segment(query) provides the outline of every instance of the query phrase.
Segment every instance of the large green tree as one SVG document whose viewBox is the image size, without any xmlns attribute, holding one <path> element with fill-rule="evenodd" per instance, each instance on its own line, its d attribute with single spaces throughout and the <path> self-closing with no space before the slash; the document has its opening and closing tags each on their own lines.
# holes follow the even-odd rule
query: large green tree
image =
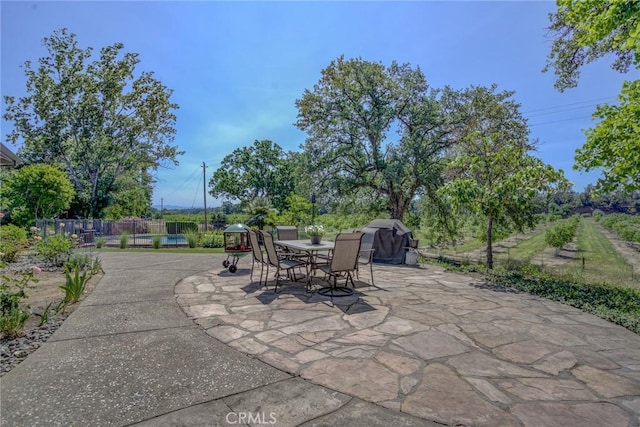
<svg viewBox="0 0 640 427">
<path fill-rule="evenodd" d="M 512 99 L 514 92 L 508 91 L 497 92 L 497 85 L 490 87 L 472 87 L 461 92 L 458 97 L 458 107 L 465 124 L 457 128 L 454 136 L 456 144 L 449 154 L 450 162 L 447 169 L 448 182 L 439 190 L 456 212 L 469 212 L 484 220 L 486 241 L 486 266 L 493 269 L 493 240 L 496 227 L 511 227 L 519 230 L 535 224 L 534 209 L 537 193 L 550 191 L 559 184 L 566 184 L 562 171 L 557 171 L 529 153 L 535 148 L 535 141 L 530 140 L 526 120 L 519 111 L 520 105 Z"/>
<path fill-rule="evenodd" d="M 105 210 L 105 218 L 110 219 L 119 219 L 125 217 L 140 217 L 149 216 L 151 212 L 151 208 L 149 203 L 152 193 L 152 181 L 148 174 L 144 170 L 140 170 L 137 177 L 132 169 L 127 175 L 122 175 L 117 179 L 113 190 L 109 196 L 110 200 L 109 205 Z"/>
<path fill-rule="evenodd" d="M 630 82 L 625 82 L 619 100 L 619 105 L 600 105 L 592 116 L 600 120 L 596 127 L 586 130 L 586 143 L 576 151 L 576 167 L 588 171 L 602 168 L 603 178 L 598 181 L 598 190 L 611 191 L 619 188 L 631 191 L 640 189 L 640 79 Z"/>
<path fill-rule="evenodd" d="M 35 220 L 55 217 L 69 209 L 71 201 L 75 193 L 72 184 L 63 171 L 51 165 L 41 164 L 37 165 L 26 165 L 6 177 L 0 188 L 3 204 L 11 210 L 11 217 L 14 222 L 23 226 L 34 224 Z"/>
<path fill-rule="evenodd" d="M 229 199 L 236 199 L 245 202 L 258 198 L 268 198 L 276 209 L 281 210 L 286 208 L 286 197 L 295 189 L 294 163 L 291 159 L 291 154 L 284 151 L 279 145 L 268 140 L 256 140 L 252 146 L 238 148 L 224 158 L 220 166 L 213 174 L 209 182 L 209 193 L 214 197 L 223 197 Z"/>
<path fill-rule="evenodd" d="M 449 91 L 445 90 L 445 95 L 429 87 L 421 70 L 407 64 L 401 65 L 394 62 L 388 68 L 382 64 L 358 59 L 346 60 L 341 56 L 323 70 L 321 80 L 310 90 L 305 90 L 302 98 L 296 101 L 298 112 L 297 127 L 309 133 L 304 147 L 313 164 L 313 188 L 318 188 L 323 199 L 339 199 L 343 194 L 349 197 L 359 193 L 377 198 L 379 206 L 386 210 L 392 218 L 402 219 L 415 196 L 427 196 L 437 203 L 436 191 L 440 183 L 442 164 L 442 153 L 449 143 L 448 135 L 451 128 L 442 100 Z"/>
<path fill-rule="evenodd" d="M 552 67 L 557 77 L 555 85 L 560 91 L 577 86 L 581 67 L 600 58 L 614 56 L 612 67 L 618 71 L 625 73 L 631 69 L 640 70 L 640 0 L 557 0 L 558 11 L 550 15 L 550 30 L 554 39 L 545 71 Z M 623 83 L 619 106 L 600 106 L 592 116 L 600 121 L 595 127 L 587 131 L 587 143 L 577 151 L 575 169 L 582 170 L 603 169 L 604 177 L 599 181 L 598 189 L 607 191 L 617 188 L 632 190 L 639 188 L 640 164 L 639 149 L 640 129 L 640 84 L 638 79 Z"/>
<path fill-rule="evenodd" d="M 153 170 L 167 163 L 177 165 L 178 148 L 170 145 L 175 133 L 175 110 L 179 107 L 170 100 L 172 92 L 149 72 L 135 70 L 140 61 L 136 53 L 123 53 L 123 45 L 118 43 L 102 48 L 97 58 L 92 61 L 93 48 L 80 49 L 75 34 L 62 28 L 42 41 L 49 54 L 39 59 L 37 69 L 28 60 L 23 66 L 27 79 L 27 96 L 21 97 L 5 96 L 6 108 L 4 119 L 13 122 L 13 129 L 6 138 L 13 143 L 23 142 L 19 153 L 26 163 L 56 163 L 65 169 L 76 190 L 76 199 L 73 204 L 74 214 L 99 218 L 111 200 L 110 194 L 118 188 L 118 179 L 130 172 L 144 170 L 150 177 Z"/>
</svg>

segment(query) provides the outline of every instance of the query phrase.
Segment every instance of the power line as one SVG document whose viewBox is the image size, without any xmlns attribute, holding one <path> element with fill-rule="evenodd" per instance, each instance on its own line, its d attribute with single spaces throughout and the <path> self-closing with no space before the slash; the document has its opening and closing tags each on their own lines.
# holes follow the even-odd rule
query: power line
<svg viewBox="0 0 640 427">
<path fill-rule="evenodd" d="M 547 107 L 535 109 L 522 112 L 522 114 L 527 114 L 540 111 L 544 111 L 558 108 L 562 108 L 577 105 L 588 103 L 592 103 L 598 101 L 610 99 L 614 99 L 617 97 L 613 96 L 609 96 L 607 97 L 597 98 L 583 101 L 566 104 L 559 105 Z"/>
<path fill-rule="evenodd" d="M 531 115 L 528 115 L 529 118 L 552 114 L 554 114 L 564 112 L 571 111 L 588 108 L 592 108 L 597 106 L 600 104 L 592 104 L 583 106 L 564 109 L 560 110 L 545 112 L 535 114 Z"/>
<path fill-rule="evenodd" d="M 550 121 L 532 124 L 528 125 L 530 127 L 541 125 L 556 123 L 569 121 L 578 120 L 586 118 L 591 118 L 591 116 L 580 116 L 582 117 L 577 117 L 565 119 Z"/>
<path fill-rule="evenodd" d="M 199 193 L 200 180 L 198 178 L 198 185 L 196 189 L 196 191 L 194 195 L 194 199 L 192 203 L 192 210 L 195 206 L 195 200 L 197 196 Z"/>
<path fill-rule="evenodd" d="M 199 172 L 199 167 L 195 168 L 197 169 L 194 169 L 190 176 L 185 180 L 183 182 L 176 190 L 177 191 L 179 191 L 183 189 L 192 182 L 194 178 Z"/>
</svg>

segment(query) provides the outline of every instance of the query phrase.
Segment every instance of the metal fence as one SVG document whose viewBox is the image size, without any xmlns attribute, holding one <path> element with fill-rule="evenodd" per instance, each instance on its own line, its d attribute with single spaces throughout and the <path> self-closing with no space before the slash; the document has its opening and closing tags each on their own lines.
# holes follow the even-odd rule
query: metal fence
<svg viewBox="0 0 640 427">
<path fill-rule="evenodd" d="M 102 245 L 120 247 L 124 239 L 126 246 L 140 247 L 153 246 L 153 239 L 161 238 L 161 246 L 178 247 L 188 245 L 186 234 L 190 232 L 205 232 L 205 225 L 192 222 L 181 222 L 161 220 L 129 220 L 107 221 L 98 219 L 92 220 L 81 220 L 60 219 L 56 220 L 36 220 L 36 226 L 39 230 L 40 235 L 44 238 L 50 234 L 66 233 L 77 236 L 81 245 L 94 245 L 98 242 Z"/>
</svg>

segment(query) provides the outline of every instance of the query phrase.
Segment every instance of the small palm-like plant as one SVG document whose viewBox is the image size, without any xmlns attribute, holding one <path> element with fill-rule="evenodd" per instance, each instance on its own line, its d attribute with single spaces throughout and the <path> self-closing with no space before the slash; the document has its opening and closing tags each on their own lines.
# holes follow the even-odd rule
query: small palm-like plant
<svg viewBox="0 0 640 427">
<path fill-rule="evenodd" d="M 105 238 L 101 236 L 96 239 L 96 248 L 100 249 L 100 248 L 104 247 L 105 243 L 106 243 L 106 239 Z"/>
<path fill-rule="evenodd" d="M 188 245 L 189 248 L 193 248 L 197 247 L 200 237 L 199 233 L 195 231 L 189 231 L 185 233 L 185 237 L 187 241 Z"/>
<path fill-rule="evenodd" d="M 129 234 L 127 231 L 123 231 L 120 235 L 120 249 L 127 249 L 129 244 L 128 240 L 129 236 Z"/>
<path fill-rule="evenodd" d="M 244 211 L 252 217 L 247 221 L 247 225 L 252 226 L 257 226 L 261 230 L 263 229 L 266 222 L 267 217 L 270 212 L 277 212 L 277 210 L 273 208 L 271 202 L 268 198 L 264 197 L 258 197 L 246 203 Z"/>
<path fill-rule="evenodd" d="M 154 249 L 158 249 L 161 247 L 162 241 L 162 236 L 158 234 L 157 234 L 152 237 L 152 244 Z"/>
<path fill-rule="evenodd" d="M 80 275 L 81 268 L 76 264 L 73 276 L 68 266 L 65 266 L 66 286 L 59 286 L 65 293 L 64 301 L 68 303 L 73 303 L 77 302 L 85 291 L 86 284 L 89 278 L 86 271 L 82 271 Z"/>
<path fill-rule="evenodd" d="M 104 273 L 104 271 L 102 267 L 102 263 L 101 258 L 97 257 L 92 260 L 91 264 L 90 273 L 93 275 L 100 273 Z"/>
</svg>

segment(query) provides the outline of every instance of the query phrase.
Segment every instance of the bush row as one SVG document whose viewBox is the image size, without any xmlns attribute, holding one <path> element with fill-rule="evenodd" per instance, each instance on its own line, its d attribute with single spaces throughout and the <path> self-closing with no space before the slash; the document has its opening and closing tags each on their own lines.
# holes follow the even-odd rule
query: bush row
<svg viewBox="0 0 640 427">
<path fill-rule="evenodd" d="M 636 288 L 615 286 L 604 284 L 589 284 L 572 281 L 561 280 L 528 265 L 519 270 L 503 271 L 495 271 L 491 273 L 490 278 L 494 283 L 520 290 L 567 304 L 576 307 L 623 326 L 636 333 L 640 333 L 640 290 Z"/>
<path fill-rule="evenodd" d="M 604 226 L 615 233 L 621 238 L 628 241 L 640 243 L 640 216 L 625 214 L 612 214 L 608 215 L 594 215 L 595 219 Z"/>
</svg>

